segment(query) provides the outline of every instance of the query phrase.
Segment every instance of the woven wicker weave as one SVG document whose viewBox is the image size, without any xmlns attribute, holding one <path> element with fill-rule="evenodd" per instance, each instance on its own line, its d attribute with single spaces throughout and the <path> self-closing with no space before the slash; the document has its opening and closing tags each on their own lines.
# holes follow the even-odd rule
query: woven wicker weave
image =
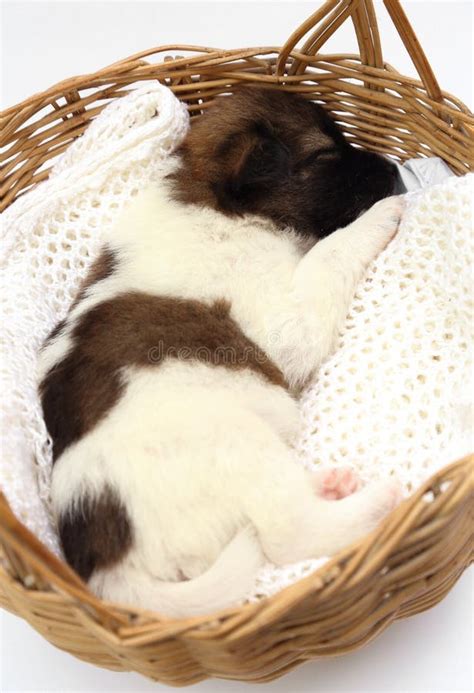
<svg viewBox="0 0 474 693">
<path fill-rule="evenodd" d="M 52 643 L 86 661 L 111 669 L 136 671 L 168 684 L 186 685 L 211 676 L 261 682 L 280 676 L 300 662 L 315 657 L 344 653 L 365 644 L 394 620 L 430 608 L 446 594 L 472 559 L 473 456 L 449 465 L 395 510 L 371 536 L 342 552 L 321 569 L 272 598 L 202 618 L 172 621 L 148 612 L 129 610 L 97 600 L 67 566 L 51 555 L 13 515 L 0 493 L 0 604 L 27 620 Z M 167 46 L 148 50 L 92 74 L 68 79 L 1 113 L 1 148 L 0 209 L 4 209 L 17 197 L 48 176 L 50 163 L 81 133 L 108 102 L 127 93 L 130 85 L 154 78 L 166 84 L 187 104 L 192 115 L 198 117 L 219 93 L 231 92 L 236 83 L 250 82 L 301 93 L 330 109 L 354 143 L 399 158 L 440 155 L 458 175 L 473 168 L 474 117 L 458 99 L 441 91 L 398 0 L 383 0 L 422 80 L 402 76 L 384 62 L 372 0 L 327 0 L 288 40 L 283 48 L 265 47 L 225 51 L 193 46 Z M 324 55 L 319 52 L 326 41 L 348 17 L 354 24 L 361 55 Z M 144 58 L 177 51 L 190 55 L 149 64 Z"/>
</svg>

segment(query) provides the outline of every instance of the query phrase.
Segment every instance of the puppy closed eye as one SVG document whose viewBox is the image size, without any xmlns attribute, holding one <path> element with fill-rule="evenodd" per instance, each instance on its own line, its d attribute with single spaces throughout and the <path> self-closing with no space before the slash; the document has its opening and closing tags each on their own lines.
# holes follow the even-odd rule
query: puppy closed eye
<svg viewBox="0 0 474 693">
<path fill-rule="evenodd" d="M 298 170 L 303 169 L 320 160 L 325 160 L 332 159 L 337 157 L 339 153 L 336 147 L 329 147 L 317 150 L 312 152 L 301 161 L 298 163 L 297 168 Z"/>
</svg>

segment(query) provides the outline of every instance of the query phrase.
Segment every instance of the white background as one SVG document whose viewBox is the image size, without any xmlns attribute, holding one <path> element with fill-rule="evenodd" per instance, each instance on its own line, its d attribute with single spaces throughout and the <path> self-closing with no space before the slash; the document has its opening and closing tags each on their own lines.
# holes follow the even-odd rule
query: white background
<svg viewBox="0 0 474 693">
<path fill-rule="evenodd" d="M 308 2 L 132 2 L 77 2 L 9 1 L 2 2 L 1 99 L 2 108 L 16 103 L 62 79 L 95 70 L 145 48 L 170 43 L 187 43 L 220 47 L 232 47 L 281 45 L 296 27 L 319 6 L 320 0 Z M 395 624 L 375 641 L 362 650 L 344 657 L 310 663 L 259 691 L 294 693 L 310 691 L 374 691 L 423 692 L 472 690 L 472 573 L 464 576 L 442 603 L 427 613 Z M 16 691 L 144 691 L 172 690 L 131 674 L 116 674 L 87 665 L 52 647 L 23 622 L 7 613 L 0 620 L 0 690 L 9 693 Z M 456 95 L 472 108 L 473 62 L 473 2 L 453 0 L 404 0 L 404 5 L 443 89 Z M 381 2 L 376 0 L 385 59 L 405 74 L 414 74 L 414 69 L 388 18 Z M 192 689 L 200 693 L 255 692 L 258 686 L 222 681 L 200 683 Z M 356 44 L 351 25 L 347 23 L 328 44 L 328 52 L 356 52 Z"/>
</svg>

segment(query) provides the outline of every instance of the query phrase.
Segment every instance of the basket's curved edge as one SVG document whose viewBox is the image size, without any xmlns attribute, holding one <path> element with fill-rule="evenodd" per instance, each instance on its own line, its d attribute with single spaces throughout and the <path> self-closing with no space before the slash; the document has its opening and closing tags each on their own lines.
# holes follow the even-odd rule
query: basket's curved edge
<svg viewBox="0 0 474 693">
<path fill-rule="evenodd" d="M 257 603 L 203 617 L 182 620 L 160 619 L 156 614 L 105 603 L 93 597 L 72 571 L 54 557 L 13 515 L 4 496 L 0 501 L 0 604 L 27 620 L 53 644 L 85 660 L 114 669 L 133 670 L 171 685 L 186 685 L 210 676 L 260 681 L 276 678 L 306 659 L 341 653 L 360 647 L 374 637 L 392 621 L 431 607 L 443 597 L 472 560 L 473 467 L 474 459 L 472 455 L 442 469 L 405 501 L 371 535 L 340 553 L 316 572 L 272 597 Z"/>
<path fill-rule="evenodd" d="M 277 72 L 278 61 L 283 49 L 277 46 L 260 46 L 225 50 L 185 44 L 169 44 L 150 48 L 125 58 L 99 70 L 75 76 L 59 81 L 27 98 L 0 111 L 0 125 L 3 131 L 0 146 L 4 146 L 5 131 L 18 119 L 24 122 L 46 105 L 51 105 L 55 100 L 73 92 L 79 88 L 92 87 L 99 83 L 112 83 L 128 74 L 131 84 L 136 72 L 143 68 L 163 70 L 163 77 L 167 76 L 167 72 L 181 69 L 198 68 L 209 68 L 239 60 L 256 62 L 263 66 L 269 61 L 276 82 L 286 81 L 291 75 L 285 75 L 281 66 Z M 304 53 L 294 47 L 286 56 L 286 61 L 310 63 L 333 55 Z M 194 55 L 182 56 L 165 56 L 165 60 L 155 63 L 146 62 L 143 58 L 173 52 L 190 52 Z M 421 80 L 396 72 L 397 76 L 408 81 L 425 93 L 427 89 Z M 375 66 L 364 65 L 359 55 L 353 54 L 340 54 L 361 61 L 361 70 Z M 457 103 L 462 106 L 465 113 L 473 115 L 469 108 L 457 98 Z M 453 96 L 443 90 L 441 94 L 443 98 Z M 433 101 L 434 105 L 442 108 L 444 104 Z M 452 115 L 456 115 L 455 108 Z"/>
<path fill-rule="evenodd" d="M 474 168 L 474 156 L 470 145 L 474 122 L 471 112 L 460 100 L 443 91 L 441 100 L 432 99 L 421 81 L 401 75 L 388 65 L 373 67 L 365 65 L 361 57 L 348 54 L 328 55 L 307 55 L 294 48 L 288 55 L 288 69 L 282 71 L 281 58 L 283 49 L 273 46 L 226 50 L 175 44 L 148 49 L 98 71 L 64 80 L 18 104 L 0 112 L 0 210 L 4 210 L 21 194 L 48 177 L 51 163 L 84 131 L 110 100 L 125 95 L 132 84 L 155 81 L 165 84 L 187 105 L 191 116 L 201 115 L 219 94 L 228 92 L 241 83 L 258 84 L 293 91 L 315 99 L 335 114 L 344 111 L 348 101 L 356 108 L 357 116 L 340 116 L 339 122 L 354 144 L 387 153 L 402 160 L 415 156 L 441 155 L 458 175 Z M 171 51 L 193 52 L 186 57 L 178 56 L 150 64 L 142 58 Z M 293 66 L 304 67 L 304 74 L 294 74 Z M 373 136 L 374 120 L 382 128 Z M 428 131 L 439 131 L 439 137 L 428 136 Z"/>
<path fill-rule="evenodd" d="M 167 44 L 150 48 L 125 58 L 99 70 L 75 76 L 59 81 L 48 87 L 35 93 L 26 99 L 10 106 L 0 112 L 0 125 L 5 125 L 9 119 L 20 114 L 24 117 L 29 111 L 29 107 L 38 108 L 66 94 L 71 92 L 83 83 L 93 84 L 96 80 L 107 79 L 111 81 L 125 72 L 129 72 L 144 66 L 151 66 L 143 58 L 170 52 L 191 52 L 197 54 L 190 56 L 180 56 L 154 64 L 155 67 L 159 65 L 165 68 L 178 68 L 205 64 L 209 66 L 218 61 L 227 62 L 231 60 L 251 58 L 261 55 L 278 55 L 280 48 L 273 46 L 261 46 L 244 48 L 226 49 L 207 48 L 202 46 L 194 46 L 186 44 Z"/>
</svg>

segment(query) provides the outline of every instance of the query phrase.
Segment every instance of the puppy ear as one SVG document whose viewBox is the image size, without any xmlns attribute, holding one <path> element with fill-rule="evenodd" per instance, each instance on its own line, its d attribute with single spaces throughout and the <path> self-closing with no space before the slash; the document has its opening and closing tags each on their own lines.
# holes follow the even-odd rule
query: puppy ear
<svg viewBox="0 0 474 693">
<path fill-rule="evenodd" d="M 213 185 L 213 189 L 221 207 L 229 211 L 240 212 L 251 209 L 261 196 L 283 178 L 287 176 L 289 171 L 289 151 L 265 123 L 257 123 L 250 131 L 231 136 L 221 149 L 220 154 L 225 161 L 223 178 Z"/>
</svg>

